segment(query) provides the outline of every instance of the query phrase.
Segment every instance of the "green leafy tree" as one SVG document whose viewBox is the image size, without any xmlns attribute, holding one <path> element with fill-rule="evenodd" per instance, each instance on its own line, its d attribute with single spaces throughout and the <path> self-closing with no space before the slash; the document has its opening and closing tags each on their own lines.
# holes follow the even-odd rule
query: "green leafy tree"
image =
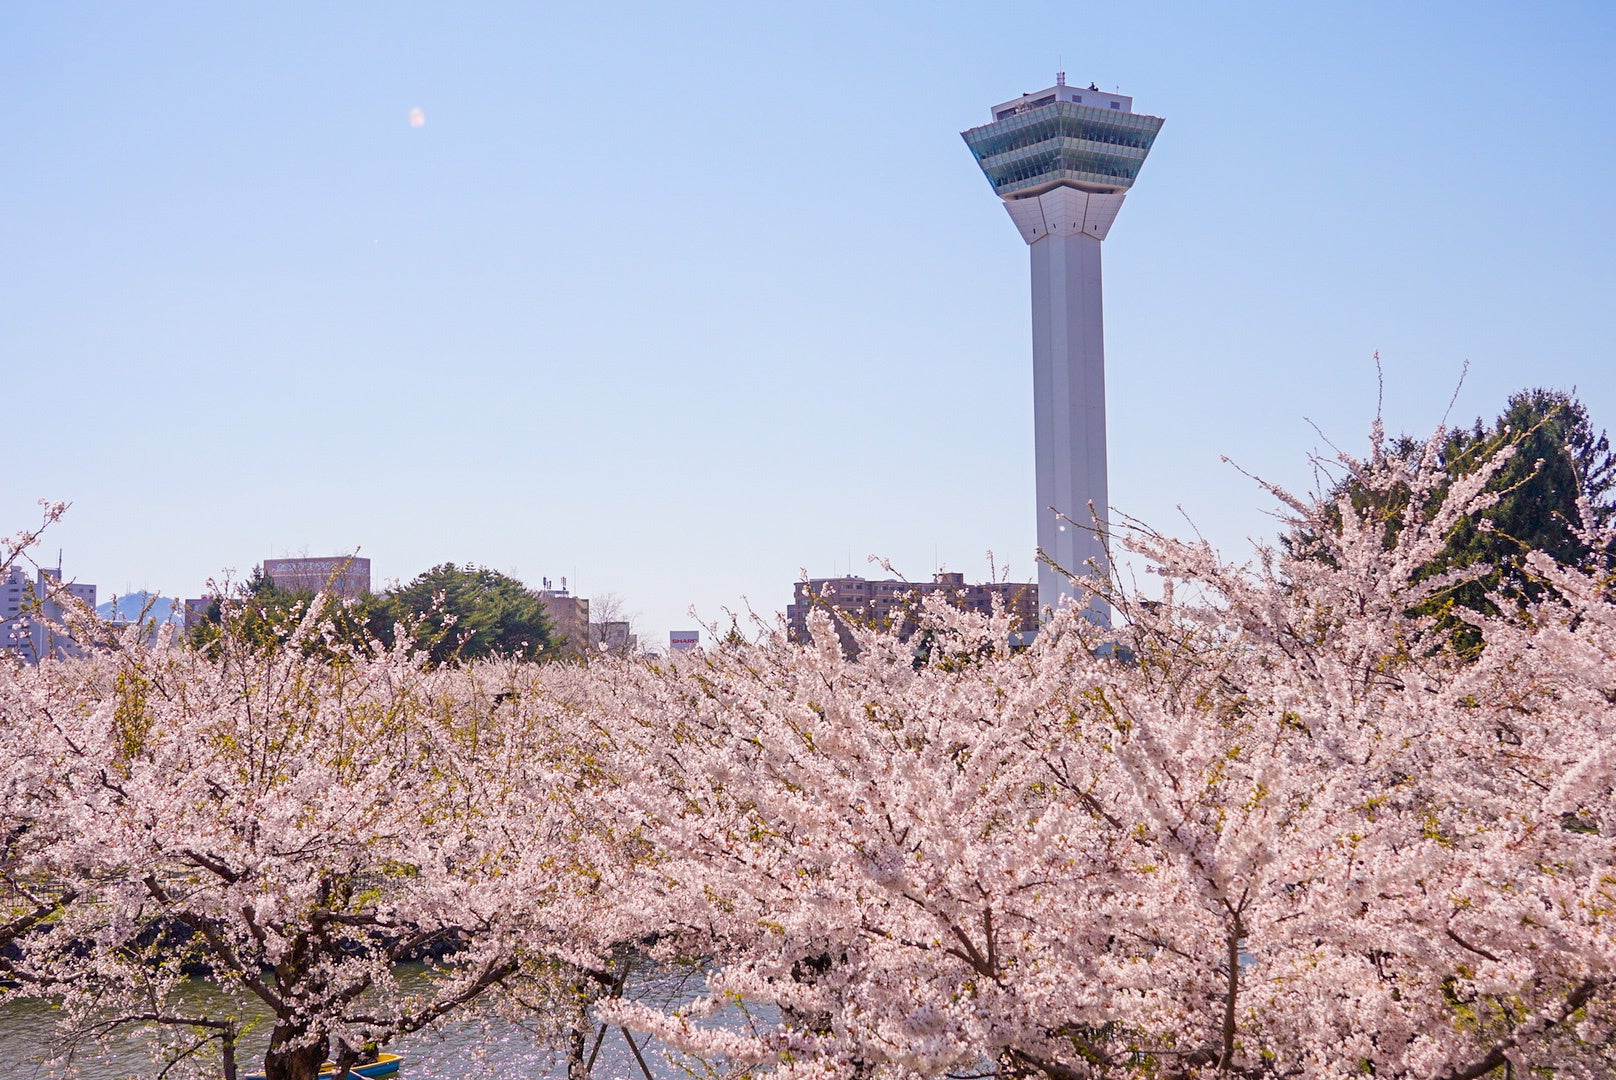
<svg viewBox="0 0 1616 1080">
<path fill-rule="evenodd" d="M 1611 495 L 1616 487 L 1616 464 L 1605 432 L 1595 433 L 1584 404 L 1565 392 L 1533 388 L 1513 394 L 1504 412 L 1489 426 L 1478 419 L 1472 429 L 1451 433 L 1442 450 L 1443 465 L 1453 474 L 1469 473 L 1508 445 L 1515 450 L 1488 487 L 1500 496 L 1496 505 L 1475 519 L 1463 519 L 1449 542 L 1451 566 L 1465 566 L 1484 562 L 1494 565 L 1493 581 L 1519 576 L 1520 559 L 1529 551 L 1542 551 L 1564 565 L 1581 565 L 1593 554 L 1582 534 L 1579 501 L 1585 500 L 1593 525 L 1606 527 L 1616 514 Z"/>
<path fill-rule="evenodd" d="M 1453 478 L 1472 474 L 1508 447 L 1513 452 L 1487 483 L 1486 491 L 1498 497 L 1494 506 L 1458 521 L 1441 553 L 1417 575 L 1422 580 L 1452 570 L 1474 569 L 1466 579 L 1422 606 L 1421 613 L 1437 615 L 1452 631 L 1456 646 L 1466 651 L 1479 648 L 1479 638 L 1458 613 L 1459 608 L 1496 614 L 1492 597 L 1536 599 L 1546 587 L 1527 570 L 1525 556 L 1539 550 L 1564 566 L 1584 566 L 1598 553 L 1591 548 L 1584 524 L 1604 529 L 1616 521 L 1616 460 L 1605 431 L 1596 431 L 1582 402 L 1564 391 L 1534 388 L 1512 394 L 1504 411 L 1490 423 L 1478 418 L 1472 427 L 1448 432 L 1436 454 L 1441 468 Z M 1408 511 L 1408 491 L 1368 493 L 1349 479 L 1332 492 L 1331 502 L 1346 497 L 1358 511 L 1378 514 L 1384 522 L 1387 548 L 1394 545 Z M 1428 442 L 1402 436 L 1387 441 L 1386 455 L 1416 462 L 1427 453 Z M 1312 547 L 1314 538 L 1298 533 L 1285 539 L 1293 552 Z M 1438 502 L 1447 494 L 1445 486 L 1430 496 Z"/>
<path fill-rule="evenodd" d="M 378 602 L 371 616 L 370 628 L 383 643 L 393 644 L 395 627 L 402 626 L 435 665 L 498 655 L 531 660 L 550 653 L 554 634 L 540 594 L 514 578 L 489 568 L 444 563 L 429 569 Z"/>
<path fill-rule="evenodd" d="M 246 581 L 238 585 L 226 599 L 214 598 L 189 634 L 192 644 L 215 655 L 227 620 L 233 628 L 236 640 L 266 650 L 292 637 L 294 631 L 318 601 L 313 591 L 288 589 L 275 583 L 258 565 Z M 369 628 L 377 613 L 379 600 L 369 594 L 355 599 L 332 598 L 321 605 L 318 617 L 327 627 L 328 634 L 300 636 L 303 651 L 335 657 L 347 650 L 332 651 L 333 641 L 368 654 L 374 637 Z"/>
</svg>

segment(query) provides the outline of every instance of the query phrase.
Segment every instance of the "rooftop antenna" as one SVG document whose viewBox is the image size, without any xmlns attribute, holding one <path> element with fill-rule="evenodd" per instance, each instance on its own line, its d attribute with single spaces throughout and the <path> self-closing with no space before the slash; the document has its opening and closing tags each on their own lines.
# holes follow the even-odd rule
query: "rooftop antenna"
<svg viewBox="0 0 1616 1080">
<path fill-rule="evenodd" d="M 1063 56 L 1059 56 L 1058 63 L 1060 68 L 1057 72 L 1056 77 L 1056 86 L 1066 86 L 1066 73 L 1064 69 L 1064 65 Z"/>
</svg>

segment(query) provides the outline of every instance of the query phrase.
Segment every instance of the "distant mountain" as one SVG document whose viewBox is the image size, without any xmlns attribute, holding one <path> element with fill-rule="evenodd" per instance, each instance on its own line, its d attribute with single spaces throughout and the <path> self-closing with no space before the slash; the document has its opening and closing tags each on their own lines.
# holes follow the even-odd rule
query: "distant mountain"
<svg viewBox="0 0 1616 1080">
<path fill-rule="evenodd" d="M 141 618 L 178 623 L 183 622 L 183 602 L 141 590 L 125 595 L 121 595 L 98 605 L 96 611 L 102 618 L 117 621 L 133 621 Z"/>
</svg>

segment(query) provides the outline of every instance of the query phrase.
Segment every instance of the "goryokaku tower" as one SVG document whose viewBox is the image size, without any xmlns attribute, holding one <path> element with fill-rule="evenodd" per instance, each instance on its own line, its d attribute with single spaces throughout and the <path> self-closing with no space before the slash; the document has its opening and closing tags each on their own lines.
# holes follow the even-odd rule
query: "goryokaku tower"
<svg viewBox="0 0 1616 1080">
<path fill-rule="evenodd" d="M 992 122 L 961 133 L 1031 251 L 1036 476 L 1038 545 L 1048 559 L 1073 574 L 1107 565 L 1101 536 L 1093 529 L 1090 508 L 1103 519 L 1108 513 L 1101 246 L 1162 125 L 1163 118 L 1133 113 L 1130 96 L 1067 85 L 1062 72 L 1053 87 L 994 106 Z M 1056 607 L 1077 593 L 1069 579 L 1048 564 L 1039 564 L 1039 609 Z M 1087 616 L 1105 626 L 1110 621 L 1106 605 L 1094 600 Z"/>
</svg>

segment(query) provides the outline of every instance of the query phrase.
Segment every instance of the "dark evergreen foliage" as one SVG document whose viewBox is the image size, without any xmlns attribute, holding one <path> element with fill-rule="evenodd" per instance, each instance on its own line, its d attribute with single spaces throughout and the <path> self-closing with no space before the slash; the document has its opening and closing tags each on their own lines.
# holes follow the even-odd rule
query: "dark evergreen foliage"
<svg viewBox="0 0 1616 1080">
<path fill-rule="evenodd" d="M 539 593 L 512 577 L 487 568 L 444 563 L 428 570 L 378 602 L 370 623 L 377 636 L 386 643 L 392 643 L 395 625 L 405 626 L 434 665 L 497 655 L 539 660 L 551 646 L 554 632 Z"/>
<path fill-rule="evenodd" d="M 413 646 L 425 652 L 433 666 L 497 655 L 534 660 L 548 657 L 555 636 L 540 595 L 515 578 L 487 568 L 446 563 L 429 569 L 390 594 L 328 599 L 319 615 L 330 631 L 306 645 L 305 650 L 326 651 L 335 660 L 351 650 L 368 655 L 377 643 L 391 648 L 401 627 Z M 217 650 L 224 618 L 239 624 L 232 640 L 266 648 L 287 638 L 318 598 L 313 592 L 283 589 L 257 567 L 227 603 L 215 599 L 190 635 L 195 646 Z"/>
<path fill-rule="evenodd" d="M 1458 522 L 1441 554 L 1419 576 L 1426 578 L 1453 569 L 1476 568 L 1475 574 L 1426 607 L 1453 627 L 1456 647 L 1478 648 L 1479 638 L 1456 613 L 1457 608 L 1492 613 L 1496 607 L 1490 597 L 1531 599 L 1544 587 L 1527 569 L 1525 556 L 1539 550 L 1563 565 L 1583 565 L 1597 553 L 1589 546 L 1584 525 L 1604 528 L 1616 521 L 1616 458 L 1604 431 L 1596 433 L 1585 406 L 1570 393 L 1536 387 L 1512 395 L 1504 411 L 1490 423 L 1478 418 L 1473 426 L 1448 433 L 1437 455 L 1445 471 L 1454 478 L 1472 473 L 1507 447 L 1514 451 L 1486 487 L 1498 497 L 1495 506 Z M 1400 528 L 1408 497 L 1372 507 L 1365 493 L 1348 479 L 1332 493 L 1336 499 L 1346 496 L 1357 509 L 1382 514 L 1389 548 Z M 1427 452 L 1425 442 L 1402 435 L 1388 441 L 1389 453 L 1414 460 Z M 1291 536 L 1284 542 L 1295 551 L 1307 544 L 1307 537 Z"/>
</svg>

